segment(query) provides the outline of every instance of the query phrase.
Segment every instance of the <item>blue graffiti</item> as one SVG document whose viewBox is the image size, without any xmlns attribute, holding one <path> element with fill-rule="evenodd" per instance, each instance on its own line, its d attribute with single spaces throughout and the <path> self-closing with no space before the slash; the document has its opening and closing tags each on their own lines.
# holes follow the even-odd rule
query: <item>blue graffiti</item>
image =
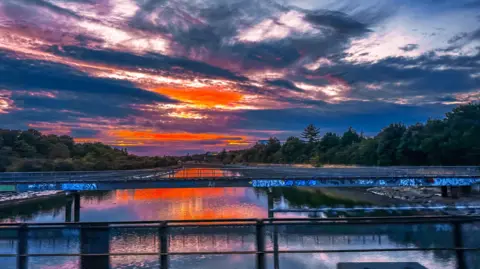
<svg viewBox="0 0 480 269">
<path fill-rule="evenodd" d="M 77 190 L 81 191 L 86 190 L 97 190 L 97 184 L 93 183 L 65 183 L 61 184 L 61 189 L 67 191 Z"/>
<path fill-rule="evenodd" d="M 52 190 L 56 190 L 57 188 L 56 184 L 50 184 L 44 183 L 42 184 L 29 184 L 26 186 L 26 190 L 31 191 L 37 191 Z"/>
<path fill-rule="evenodd" d="M 362 187 L 395 187 L 399 186 L 404 187 L 427 186 L 467 186 L 480 183 L 480 178 L 428 178 L 430 179 L 422 178 L 383 178 L 381 179 L 293 179 L 281 180 L 265 179 L 251 180 L 252 187 L 287 187 L 304 186 L 327 187 L 335 187 L 340 186 L 349 187 L 353 187 L 357 186 Z"/>
<path fill-rule="evenodd" d="M 252 186 L 255 187 L 284 187 L 285 185 L 285 181 L 281 180 L 253 180 L 252 182 Z"/>
<path fill-rule="evenodd" d="M 475 184 L 480 182 L 480 179 L 476 178 L 434 178 L 434 182 L 431 184 L 434 186 L 467 186 Z"/>
</svg>

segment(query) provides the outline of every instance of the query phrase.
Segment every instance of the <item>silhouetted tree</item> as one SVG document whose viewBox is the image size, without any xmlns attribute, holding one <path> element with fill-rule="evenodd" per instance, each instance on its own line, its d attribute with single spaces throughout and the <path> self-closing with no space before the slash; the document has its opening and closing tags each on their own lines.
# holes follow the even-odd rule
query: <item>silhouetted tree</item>
<svg viewBox="0 0 480 269">
<path fill-rule="evenodd" d="M 302 138 L 306 139 L 307 142 L 312 143 L 318 141 L 318 137 L 320 132 L 321 131 L 312 124 L 309 124 L 304 130 L 301 135 Z"/>
</svg>

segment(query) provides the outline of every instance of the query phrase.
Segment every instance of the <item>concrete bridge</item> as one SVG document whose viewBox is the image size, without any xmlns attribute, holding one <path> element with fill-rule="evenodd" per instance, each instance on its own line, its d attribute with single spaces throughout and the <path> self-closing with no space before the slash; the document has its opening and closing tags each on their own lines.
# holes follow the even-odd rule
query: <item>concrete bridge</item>
<svg viewBox="0 0 480 269">
<path fill-rule="evenodd" d="M 220 187 L 252 187 L 257 188 L 280 187 L 398 187 L 420 186 L 443 187 L 443 195 L 448 195 L 447 186 L 451 187 L 451 196 L 458 196 L 460 186 L 467 190 L 473 185 L 480 183 L 480 167 L 372 167 L 350 168 L 305 168 L 222 166 L 217 168 L 188 167 L 172 169 L 157 169 L 122 171 L 66 172 L 1 173 L 0 174 L 0 191 L 12 191 L 17 192 L 51 190 L 75 191 L 92 190 L 138 189 L 155 188 L 197 188 Z"/>
</svg>

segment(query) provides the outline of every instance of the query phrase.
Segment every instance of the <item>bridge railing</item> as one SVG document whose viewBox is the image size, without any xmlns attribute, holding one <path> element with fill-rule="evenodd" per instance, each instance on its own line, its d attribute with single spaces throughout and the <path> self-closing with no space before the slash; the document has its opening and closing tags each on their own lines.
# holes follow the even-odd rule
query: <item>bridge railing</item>
<svg viewBox="0 0 480 269">
<path fill-rule="evenodd" d="M 274 268 L 280 268 L 279 255 L 286 254 L 350 253 L 399 252 L 424 251 L 450 251 L 455 253 L 456 269 L 472 269 L 467 258 L 467 253 L 480 253 L 479 240 L 473 240 L 475 245 L 465 243 L 464 225 L 477 224 L 480 220 L 480 216 L 417 216 L 413 217 L 398 217 L 394 218 L 372 217 L 350 218 L 346 219 L 336 218 L 321 218 L 309 219 L 301 218 L 279 219 L 239 219 L 205 220 L 146 221 L 126 222 L 43 223 L 6 223 L 0 224 L 0 235 L 6 230 L 15 230 L 17 241 L 17 253 L 11 254 L 0 254 L 0 258 L 5 257 L 17 257 L 16 265 L 18 269 L 28 269 L 28 257 L 80 257 L 81 269 L 88 269 L 92 268 L 103 269 L 109 268 L 109 257 L 128 256 L 157 256 L 161 269 L 169 269 L 169 256 L 204 255 L 256 255 L 256 269 L 266 269 L 266 255 L 273 255 Z M 453 247 L 434 247 L 430 244 L 426 247 L 400 247 L 380 248 L 320 249 L 286 249 L 278 247 L 278 227 L 285 226 L 290 227 L 310 225 L 315 226 L 336 225 L 334 226 L 351 225 L 358 227 L 375 224 L 388 225 L 431 224 L 446 224 L 452 227 Z M 216 229 L 226 225 L 230 227 L 241 226 L 248 226 L 254 228 L 255 234 L 255 249 L 238 251 L 196 251 L 192 252 L 172 251 L 169 245 L 169 236 L 172 228 L 203 228 L 208 227 Z M 28 253 L 29 232 L 35 230 L 67 229 L 78 229 L 81 245 L 79 253 Z M 157 251 L 128 253 L 124 252 L 110 253 L 109 248 L 109 231 L 115 228 L 135 229 L 142 228 L 153 228 L 157 230 L 159 244 Z M 273 230 L 273 247 L 267 248 L 266 243 L 266 229 Z"/>
</svg>

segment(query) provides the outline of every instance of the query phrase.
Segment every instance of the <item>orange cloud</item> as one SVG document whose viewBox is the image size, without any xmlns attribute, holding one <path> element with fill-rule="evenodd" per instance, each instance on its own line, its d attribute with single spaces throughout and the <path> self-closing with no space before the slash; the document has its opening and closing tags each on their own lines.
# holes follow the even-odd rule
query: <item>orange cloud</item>
<svg viewBox="0 0 480 269">
<path fill-rule="evenodd" d="M 127 141 L 129 140 L 142 141 L 202 141 L 206 140 L 235 141 L 242 141 L 246 140 L 246 136 L 236 136 L 219 134 L 203 133 L 156 133 L 148 131 L 141 131 L 121 130 L 109 131 L 108 135 L 113 137 Z"/>
<path fill-rule="evenodd" d="M 242 94 L 234 91 L 226 91 L 217 87 L 205 87 L 201 88 L 158 88 L 153 91 L 167 96 L 173 99 L 185 102 L 194 104 L 202 107 L 213 108 L 217 106 L 230 106 L 234 105 L 242 100 L 243 96 Z"/>
</svg>

